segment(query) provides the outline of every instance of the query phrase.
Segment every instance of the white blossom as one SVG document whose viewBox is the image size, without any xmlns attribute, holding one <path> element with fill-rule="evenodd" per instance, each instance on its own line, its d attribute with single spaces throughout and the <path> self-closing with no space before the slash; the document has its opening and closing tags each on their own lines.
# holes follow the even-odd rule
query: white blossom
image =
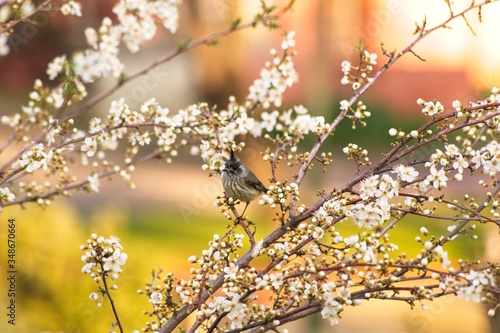
<svg viewBox="0 0 500 333">
<path fill-rule="evenodd" d="M 94 174 L 86 178 L 89 184 L 89 187 L 91 191 L 96 193 L 99 192 L 100 181 L 99 180 L 99 175 L 96 173 L 94 173 Z"/>
<path fill-rule="evenodd" d="M 73 1 L 67 1 L 69 2 L 63 4 L 61 7 L 61 13 L 64 15 L 71 15 L 81 17 L 82 15 L 81 8 L 81 4 L 77 2 Z"/>
<path fill-rule="evenodd" d="M 399 164 L 394 167 L 392 172 L 397 174 L 398 178 L 403 181 L 408 182 L 413 182 L 419 174 L 413 167 L 404 165 L 403 164 Z"/>
<path fill-rule="evenodd" d="M 53 153 L 52 151 L 46 152 L 43 144 L 39 143 L 21 155 L 20 159 L 16 162 L 16 167 L 24 168 L 29 174 L 41 168 L 47 171 L 49 161 L 52 157 Z"/>
<path fill-rule="evenodd" d="M 161 292 L 155 292 L 157 291 L 153 292 L 152 292 L 150 296 L 149 302 L 155 305 L 161 304 L 163 297 L 163 296 Z"/>
<path fill-rule="evenodd" d="M 428 116 L 435 116 L 443 112 L 444 110 L 444 106 L 438 101 L 431 101 L 427 102 L 423 103 L 424 108 L 422 109 L 422 113 Z M 421 103 L 422 102 L 418 103 L 421 104 Z"/>
<path fill-rule="evenodd" d="M 125 253 L 121 253 L 121 252 L 120 248 L 116 248 L 113 252 L 112 256 L 107 258 L 107 259 L 104 264 L 103 269 L 106 271 L 112 271 L 118 273 L 122 271 L 121 266 L 123 266 L 125 263 L 127 259 L 128 255 Z"/>
<path fill-rule="evenodd" d="M 446 187 L 448 179 L 448 178 L 444 169 L 437 170 L 435 166 L 431 166 L 430 171 L 430 175 L 427 176 L 426 181 L 429 185 L 430 183 L 434 188 L 439 189 Z"/>
</svg>

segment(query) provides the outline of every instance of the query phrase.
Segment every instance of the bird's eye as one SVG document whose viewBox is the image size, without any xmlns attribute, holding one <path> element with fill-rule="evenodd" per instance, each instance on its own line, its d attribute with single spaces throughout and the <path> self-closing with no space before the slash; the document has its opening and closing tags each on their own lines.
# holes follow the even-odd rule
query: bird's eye
<svg viewBox="0 0 500 333">
<path fill-rule="evenodd" d="M 231 163 L 231 162 L 227 164 L 226 167 L 228 170 L 229 171 L 233 172 L 237 172 L 239 168 L 239 165 L 236 163 Z"/>
</svg>

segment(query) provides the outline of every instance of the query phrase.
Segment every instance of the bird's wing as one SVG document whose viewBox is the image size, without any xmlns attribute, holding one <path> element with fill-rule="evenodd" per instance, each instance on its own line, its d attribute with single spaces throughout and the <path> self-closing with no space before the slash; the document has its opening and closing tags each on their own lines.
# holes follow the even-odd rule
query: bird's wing
<svg viewBox="0 0 500 333">
<path fill-rule="evenodd" d="M 268 190 L 256 176 L 252 174 L 246 179 L 246 183 L 250 186 L 264 193 L 268 191 Z"/>
</svg>

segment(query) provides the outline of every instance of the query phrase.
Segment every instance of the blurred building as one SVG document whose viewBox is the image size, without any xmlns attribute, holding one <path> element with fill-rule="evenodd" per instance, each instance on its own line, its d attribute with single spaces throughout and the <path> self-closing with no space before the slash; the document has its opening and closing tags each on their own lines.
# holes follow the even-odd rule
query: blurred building
<svg viewBox="0 0 500 333">
<path fill-rule="evenodd" d="M 283 18 L 283 29 L 297 31 L 297 52 L 296 63 L 300 76 L 300 83 L 292 89 L 287 98 L 289 104 L 298 102 L 311 104 L 321 107 L 321 101 L 347 98 L 351 90 L 339 84 L 341 76 L 340 65 L 342 60 L 349 59 L 355 62 L 357 55 L 352 49 L 361 41 L 370 51 L 378 54 L 379 66 L 387 59 L 382 53 L 381 42 L 388 51 L 401 51 L 415 39 L 415 25 L 426 17 L 428 29 L 449 17 L 449 10 L 444 2 L 400 0 L 357 0 L 349 1 L 334 0 L 330 1 L 297 1 L 293 10 Z M 491 35 L 500 28 L 495 16 L 500 10 L 500 4 L 493 4 L 482 15 L 482 23 L 478 22 L 478 10 L 469 12 L 466 16 L 469 27 L 464 19 L 458 19 L 450 25 L 452 30 L 443 29 L 426 38 L 413 49 L 424 61 L 409 53 L 380 78 L 380 82 L 367 92 L 366 97 L 399 112 L 418 113 L 416 101 L 419 97 L 429 100 L 438 99 L 448 107 L 455 98 L 466 101 L 483 97 L 492 86 L 500 83 L 499 62 L 495 56 L 498 46 L 492 42 Z M 220 100 L 236 89 L 233 83 L 240 82 L 240 94 L 245 94 L 246 87 L 258 76 L 258 72 L 265 60 L 269 59 L 268 49 L 279 45 L 279 31 L 272 41 L 266 31 L 255 34 L 239 33 L 222 42 L 225 46 L 215 50 L 205 48 L 196 51 L 199 74 L 200 89 L 209 99 Z M 250 18 L 258 4 L 250 5 L 242 0 L 215 1 L 219 6 L 205 2 L 193 2 L 200 31 L 207 31 L 213 26 L 240 16 Z M 470 1 L 454 1 L 455 13 L 469 5 Z M 279 5 L 288 1 L 274 1 Z M 233 47 L 228 53 L 227 44 Z"/>
<path fill-rule="evenodd" d="M 282 30 L 295 30 L 297 43 L 296 63 L 301 81 L 287 94 L 286 105 L 304 103 L 318 112 L 332 100 L 344 99 L 350 95 L 350 88 L 340 85 L 340 62 L 349 58 L 354 64 L 358 55 L 352 50 L 361 40 L 370 51 L 378 54 L 379 66 L 386 60 L 381 51 L 381 42 L 388 51 L 404 49 L 414 38 L 415 22 L 422 22 L 425 15 L 430 28 L 450 15 L 446 2 L 401 0 L 297 1 L 292 10 L 284 16 L 281 22 L 283 28 L 270 35 L 263 27 L 239 32 L 220 39 L 220 45 L 211 47 L 203 46 L 184 56 L 187 60 L 163 65 L 166 71 L 177 78 L 170 85 L 157 87 L 164 94 L 166 88 L 176 90 L 168 96 L 169 100 L 180 99 L 173 105 L 178 106 L 204 100 L 223 107 L 228 95 L 245 96 L 249 86 L 258 76 L 264 62 L 270 59 L 269 48 L 279 46 Z M 438 31 L 427 38 L 413 49 L 425 62 L 409 53 L 380 78 L 380 82 L 368 91 L 365 97 L 399 112 L 418 113 L 415 101 L 419 98 L 440 100 L 447 106 L 454 99 L 468 100 L 482 97 L 491 86 L 500 84 L 500 62 L 496 56 L 498 47 L 494 42 L 500 23 L 495 17 L 500 11 L 500 4 L 492 4 L 482 14 L 482 24 L 478 22 L 478 11 L 472 11 L 465 18 L 477 36 L 472 33 L 463 18 L 449 25 L 454 29 Z M 3 92 L 24 96 L 30 90 L 34 79 L 40 77 L 44 80 L 47 62 L 57 55 L 70 52 L 86 47 L 82 27 L 89 26 L 97 27 L 104 16 L 113 16 L 111 1 L 104 6 L 88 0 L 82 0 L 85 20 L 54 15 L 40 19 L 40 26 L 19 25 L 17 35 L 26 38 L 15 41 L 17 49 L 6 57 L 0 58 L 0 99 Z M 246 21 L 251 19 L 260 5 L 260 1 L 228 0 L 203 1 L 199 0 L 185 0 L 182 6 L 179 30 L 175 37 L 163 31 L 146 46 L 147 51 L 131 54 L 123 49 L 124 58 L 134 69 L 134 63 L 143 64 L 152 56 L 164 54 L 174 46 L 175 38 L 186 37 L 197 38 L 227 27 L 228 23 L 239 17 Z M 471 1 L 458 0 L 453 3 L 456 13 Z M 267 1 L 282 7 L 288 0 Z"/>
</svg>

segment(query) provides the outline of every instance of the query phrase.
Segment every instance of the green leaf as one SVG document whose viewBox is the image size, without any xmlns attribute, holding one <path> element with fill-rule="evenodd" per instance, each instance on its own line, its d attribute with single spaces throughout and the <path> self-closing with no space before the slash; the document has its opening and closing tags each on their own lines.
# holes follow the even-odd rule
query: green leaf
<svg viewBox="0 0 500 333">
<path fill-rule="evenodd" d="M 205 44 L 208 46 L 218 46 L 220 44 L 220 40 L 218 39 L 214 39 L 209 41 Z"/>
<path fill-rule="evenodd" d="M 182 50 L 185 50 L 189 45 L 191 41 L 191 37 L 179 37 L 177 38 L 176 39 L 176 43 L 178 47 Z"/>
<path fill-rule="evenodd" d="M 236 18 L 238 19 L 234 19 L 231 23 L 231 27 L 234 28 L 235 28 L 240 25 L 242 20 L 241 18 Z"/>
</svg>

